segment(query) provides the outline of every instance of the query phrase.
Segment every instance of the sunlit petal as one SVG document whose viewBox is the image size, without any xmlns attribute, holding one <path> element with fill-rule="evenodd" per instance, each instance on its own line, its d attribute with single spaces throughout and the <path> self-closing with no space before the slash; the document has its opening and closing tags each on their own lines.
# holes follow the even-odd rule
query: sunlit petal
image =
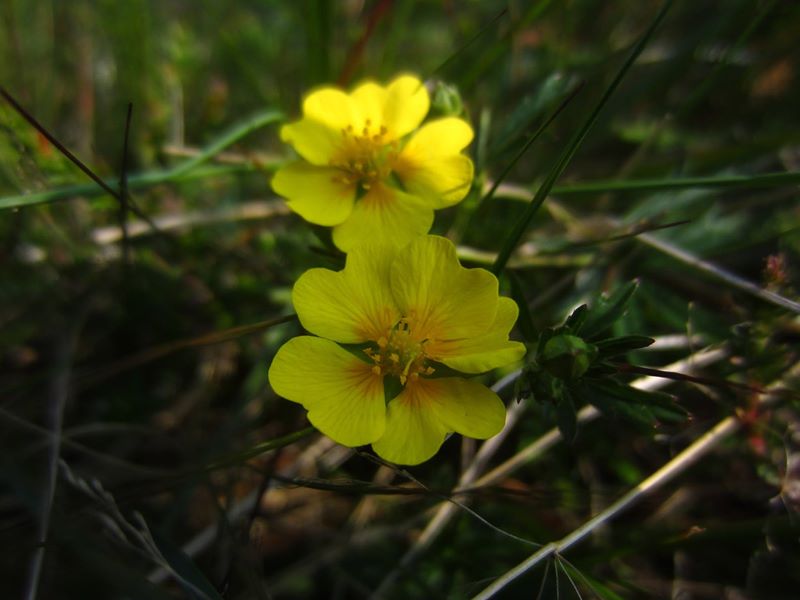
<svg viewBox="0 0 800 600">
<path fill-rule="evenodd" d="M 403 75 L 393 80 L 387 87 L 383 115 L 383 123 L 388 129 L 393 138 L 398 139 L 406 135 L 418 127 L 429 111 L 430 102 L 428 93 L 423 83 L 416 77 L 409 75 Z"/>
<path fill-rule="evenodd" d="M 474 135 L 471 126 L 465 121 L 459 118 L 451 117 L 446 117 L 431 121 L 423 126 L 413 135 L 404 148 L 402 154 L 410 159 L 437 158 L 457 154 L 467 147 L 472 140 Z"/>
<path fill-rule="evenodd" d="M 385 432 L 372 446 L 375 452 L 384 459 L 397 464 L 414 465 L 424 462 L 436 454 L 443 442 L 448 431 L 438 420 L 434 412 L 426 404 L 424 396 L 416 393 L 420 388 L 408 387 L 387 405 L 386 427 Z"/>
<path fill-rule="evenodd" d="M 287 198 L 288 206 L 309 222 L 326 226 L 340 225 L 351 213 L 355 196 L 354 186 L 343 183 L 337 170 L 329 167 L 320 167 L 299 161 L 288 164 L 277 171 L 272 181 L 272 186 L 276 193 Z"/>
<path fill-rule="evenodd" d="M 384 105 L 386 101 L 387 93 L 387 89 L 373 82 L 365 82 L 358 86 L 351 94 L 352 101 L 357 108 L 362 121 L 352 123 L 353 127 L 359 130 L 367 125 L 367 120 L 370 126 L 377 128 L 384 124 L 383 119 Z"/>
<path fill-rule="evenodd" d="M 318 268 L 308 270 L 297 280 L 292 293 L 292 300 L 301 322 L 308 331 L 329 339 L 345 343 L 359 343 L 377 339 L 384 335 L 400 316 L 389 287 L 389 270 L 394 251 L 386 245 L 375 243 L 348 254 L 345 269 L 339 272 Z"/>
<path fill-rule="evenodd" d="M 498 282 L 495 276 L 483 269 L 467 269 L 460 266 L 454 245 L 446 238 L 435 236 L 427 236 L 416 239 L 398 254 L 391 267 L 391 284 L 394 297 L 400 310 L 409 320 L 416 335 L 421 338 L 439 340 L 466 338 L 481 335 L 487 331 L 495 320 L 498 303 Z"/>
<path fill-rule="evenodd" d="M 398 171 L 398 176 L 407 190 L 428 200 L 432 207 L 436 209 L 444 208 L 458 203 L 467 195 L 471 187 L 474 175 L 474 167 L 471 159 L 463 155 L 451 155 L 418 162 L 415 166 Z"/>
<path fill-rule="evenodd" d="M 387 186 L 378 185 L 370 189 L 367 194 L 356 202 L 348 219 L 333 229 L 333 240 L 337 247 L 346 252 L 350 251 L 361 243 L 379 240 L 398 246 L 404 245 L 413 239 L 428 232 L 433 222 L 433 210 L 418 198 Z"/>
<path fill-rule="evenodd" d="M 437 379 L 420 379 L 412 386 L 413 392 L 420 400 L 419 405 L 431 411 L 446 430 L 456 432 L 466 436 L 481 439 L 486 439 L 498 433 L 505 423 L 505 406 L 495 392 L 476 381 L 460 378 L 441 378 Z"/>
<path fill-rule="evenodd" d="M 340 131 L 350 125 L 361 125 L 363 119 L 359 107 L 348 94 L 339 89 L 331 87 L 323 87 L 309 94 L 303 102 L 303 113 L 305 118 L 325 125 L 335 131 Z"/>
<path fill-rule="evenodd" d="M 519 361 L 524 355 L 526 350 L 524 344 L 509 340 L 508 336 L 518 316 L 518 308 L 515 302 L 508 298 L 500 297 L 495 321 L 485 333 L 471 338 L 431 342 L 427 348 L 429 355 L 435 360 L 441 362 L 454 369 L 466 373 L 479 373 Z"/>
<path fill-rule="evenodd" d="M 269 381 L 276 393 L 289 400 L 302 404 L 308 411 L 308 417 L 312 424 L 333 440 L 347 446 L 357 446 L 373 442 L 381 437 L 385 428 L 385 403 L 382 379 L 373 373 L 370 366 L 331 341 L 309 336 L 300 336 L 290 340 L 279 349 L 269 369 Z"/>
<path fill-rule="evenodd" d="M 462 200 L 469 191 L 474 175 L 474 167 L 472 161 L 466 156 L 458 153 L 472 141 L 473 133 L 471 127 L 463 120 L 451 117 L 437 120 L 427 124 L 415 133 L 403 149 L 395 165 L 395 171 L 405 187 L 410 192 L 428 198 L 435 208 L 441 208 L 455 204 Z"/>
<path fill-rule="evenodd" d="M 342 142 L 342 134 L 340 129 L 334 128 L 327 124 L 311 119 L 305 118 L 295 122 L 284 125 L 280 131 L 281 140 L 290 144 L 300 156 L 312 164 L 319 166 L 328 166 L 332 160 L 337 156 Z"/>
</svg>

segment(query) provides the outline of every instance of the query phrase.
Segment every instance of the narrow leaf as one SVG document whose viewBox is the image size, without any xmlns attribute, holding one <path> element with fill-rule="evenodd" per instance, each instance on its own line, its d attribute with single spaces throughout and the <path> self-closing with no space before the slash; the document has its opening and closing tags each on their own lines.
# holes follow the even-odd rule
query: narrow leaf
<svg viewBox="0 0 800 600">
<path fill-rule="evenodd" d="M 572 334 L 576 335 L 580 334 L 584 323 L 589 315 L 588 305 L 584 304 L 574 310 L 570 315 L 565 322 L 564 327 L 568 328 Z"/>
<path fill-rule="evenodd" d="M 620 355 L 635 350 L 650 346 L 656 341 L 652 338 L 645 336 L 632 335 L 606 339 L 594 342 L 601 358 L 607 358 Z"/>
<path fill-rule="evenodd" d="M 667 0 L 662 7 L 648 29 L 640 39 L 614 79 L 582 126 L 575 134 L 562 152 L 559 158 L 527 207 L 521 218 L 517 222 L 502 247 L 492 268 L 492 272 L 498 274 L 504 269 L 510 257 L 526 230 L 530 222 L 550 192 L 554 185 L 574 156 L 590 130 L 597 120 L 600 113 L 648 42 L 672 5 L 672 0 Z"/>
<path fill-rule="evenodd" d="M 581 331 L 581 335 L 586 339 L 590 340 L 603 332 L 607 329 L 624 314 L 626 306 L 638 286 L 638 282 L 632 281 L 623 286 L 605 300 L 601 299 L 597 306 L 593 307 Z"/>
</svg>

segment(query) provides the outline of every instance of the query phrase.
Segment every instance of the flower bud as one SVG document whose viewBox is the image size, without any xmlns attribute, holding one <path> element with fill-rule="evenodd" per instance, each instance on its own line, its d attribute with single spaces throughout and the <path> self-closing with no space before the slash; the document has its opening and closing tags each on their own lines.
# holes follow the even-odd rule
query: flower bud
<svg viewBox="0 0 800 600">
<path fill-rule="evenodd" d="M 596 348 L 579 337 L 570 335 L 559 335 L 552 338 L 547 342 L 541 355 L 539 361 L 548 372 L 557 377 L 566 380 L 579 378 L 587 371 L 597 353 Z"/>
</svg>

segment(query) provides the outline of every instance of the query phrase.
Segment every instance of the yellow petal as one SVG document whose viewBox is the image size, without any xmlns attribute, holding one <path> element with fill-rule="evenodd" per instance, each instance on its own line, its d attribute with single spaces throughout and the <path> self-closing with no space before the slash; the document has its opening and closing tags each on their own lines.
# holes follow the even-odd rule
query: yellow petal
<svg viewBox="0 0 800 600">
<path fill-rule="evenodd" d="M 377 130 L 382 126 L 386 128 L 386 138 L 390 140 L 399 139 L 418 127 L 429 110 L 429 95 L 424 85 L 417 77 L 404 75 L 393 80 L 386 88 L 371 82 L 366 82 L 358 86 L 351 94 L 352 100 L 363 120 L 352 124 L 359 132 L 368 119 L 373 130 Z"/>
<path fill-rule="evenodd" d="M 339 89 L 330 87 L 324 87 L 313 92 L 306 97 L 303 103 L 304 118 L 323 124 L 336 131 L 340 131 L 349 125 L 358 126 L 362 120 L 358 105 L 354 103 L 348 94 Z"/>
<path fill-rule="evenodd" d="M 454 245 L 446 238 L 435 236 L 424 236 L 415 240 L 397 254 L 391 268 L 391 284 L 394 297 L 398 307 L 408 320 L 416 338 L 434 340 L 450 340 L 478 336 L 484 334 L 494 322 L 498 304 L 498 282 L 495 276 L 483 269 L 466 269 L 459 264 Z"/>
<path fill-rule="evenodd" d="M 497 312 L 494 322 L 486 333 L 472 338 L 431 342 L 426 348 L 428 355 L 435 360 L 463 373 L 480 373 L 518 361 L 523 357 L 526 351 L 524 344 L 508 340 L 509 333 L 516 321 L 518 314 L 518 308 L 515 302 L 509 298 L 500 297 Z"/>
<path fill-rule="evenodd" d="M 474 175 L 474 167 L 471 159 L 463 155 L 453 155 L 444 157 L 430 159 L 416 167 L 397 172 L 404 186 L 408 191 L 424 198 L 436 209 L 441 209 L 459 203 L 469 193 Z"/>
<path fill-rule="evenodd" d="M 372 243 L 348 254 L 344 270 L 336 272 L 327 269 L 317 268 L 306 271 L 295 284 L 292 294 L 293 303 L 302 324 L 307 330 L 323 337 L 343 343 L 359 343 L 378 340 L 396 323 L 400 316 L 389 288 L 389 268 L 395 251 L 386 245 Z"/>
<path fill-rule="evenodd" d="M 305 118 L 298 121 L 284 125 L 280 131 L 281 140 L 292 145 L 301 157 L 313 164 L 319 166 L 327 166 L 336 157 L 343 142 L 342 128 L 334 128 L 329 125 L 312 119 Z"/>
<path fill-rule="evenodd" d="M 356 202 L 348 219 L 333 229 L 333 240 L 337 247 L 348 253 L 360 244 L 371 241 L 382 240 L 398 247 L 404 245 L 413 239 L 428 232 L 433 222 L 433 210 L 416 197 L 383 185 L 375 185 L 367 194 Z"/>
<path fill-rule="evenodd" d="M 359 132 L 365 125 L 368 119 L 373 130 L 378 129 L 383 125 L 383 115 L 387 94 L 387 89 L 372 82 L 365 82 L 358 86 L 351 94 L 351 99 L 353 103 L 357 108 L 361 121 L 352 123 L 354 128 Z"/>
<path fill-rule="evenodd" d="M 461 201 L 469 191 L 474 175 L 474 167 L 472 161 L 466 156 L 458 153 L 472 141 L 473 133 L 471 127 L 463 120 L 456 118 L 443 118 L 427 124 L 414 134 L 402 151 L 393 168 L 408 191 L 426 198 L 431 202 L 434 208 L 441 208 L 455 204 Z"/>
<path fill-rule="evenodd" d="M 486 387 L 474 381 L 458 378 L 418 379 L 388 404 L 385 434 L 373 444 L 373 448 L 381 457 L 394 463 L 414 465 L 429 459 L 437 452 L 449 432 L 456 432 L 469 437 L 485 439 L 494 435 L 502 429 L 505 421 L 505 407 L 497 395 Z"/>
<path fill-rule="evenodd" d="M 416 77 L 409 75 L 402 75 L 393 80 L 387 87 L 383 111 L 383 123 L 387 128 L 391 136 L 396 139 L 406 135 L 418 127 L 428 113 L 430 102 L 427 90 L 422 82 Z"/>
<path fill-rule="evenodd" d="M 397 464 L 414 465 L 424 462 L 436 454 L 443 442 L 448 430 L 437 420 L 436 416 L 425 403 L 425 398 L 416 393 L 421 388 L 410 386 L 388 403 L 385 433 L 371 444 L 375 452 L 384 459 Z"/>
<path fill-rule="evenodd" d="M 435 417 L 447 431 L 453 431 L 469 437 L 485 439 L 497 434 L 502 428 L 505 422 L 505 406 L 495 392 L 475 381 L 459 378 L 440 378 L 438 379 L 420 379 L 413 385 L 416 395 L 424 400 L 423 404 L 429 406 Z"/>
<path fill-rule="evenodd" d="M 303 158 L 315 165 L 326 166 L 336 156 L 343 141 L 342 130 L 360 120 L 358 108 L 347 94 L 335 88 L 327 87 L 313 92 L 306 97 L 303 103 L 303 118 L 293 123 L 285 125 L 281 128 L 281 139 L 285 142 L 290 143 Z"/>
<path fill-rule="evenodd" d="M 385 403 L 382 378 L 372 372 L 370 366 L 329 340 L 307 336 L 300 336 L 290 340 L 279 349 L 269 369 L 269 381 L 276 393 L 289 400 L 302 404 L 308 411 L 308 418 L 315 427 L 335 441 L 346 446 L 356 446 L 370 443 L 380 438 L 385 430 Z"/>
<path fill-rule="evenodd" d="M 337 169 L 315 166 L 298 160 L 283 167 L 277 171 L 272 181 L 272 187 L 276 193 L 287 198 L 289 207 L 309 222 L 325 226 L 332 226 L 343 222 L 351 214 L 356 191 L 353 186 L 344 184 Z"/>
<path fill-rule="evenodd" d="M 471 126 L 462 119 L 454 117 L 446 117 L 431 121 L 418 130 L 411 138 L 403 149 L 402 155 L 415 162 L 425 159 L 441 157 L 458 154 L 472 141 L 474 135 Z"/>
</svg>

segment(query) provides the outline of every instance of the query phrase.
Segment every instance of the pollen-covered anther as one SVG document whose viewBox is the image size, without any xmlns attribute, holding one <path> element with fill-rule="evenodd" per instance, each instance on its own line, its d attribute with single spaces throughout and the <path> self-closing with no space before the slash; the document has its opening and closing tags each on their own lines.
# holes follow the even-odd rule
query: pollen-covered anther
<svg viewBox="0 0 800 600">
<path fill-rule="evenodd" d="M 399 153 L 399 145 L 397 140 L 387 140 L 388 128 L 383 125 L 374 129 L 371 120 L 367 119 L 359 132 L 351 124 L 342 129 L 342 142 L 337 155 L 329 160 L 329 165 L 341 171 L 341 178 L 337 182 L 350 186 L 359 186 L 365 191 L 370 189 L 378 182 L 387 179 L 391 174 Z"/>
<path fill-rule="evenodd" d="M 421 375 L 427 376 L 434 373 L 434 369 L 427 364 L 428 358 L 425 351 L 426 340 L 420 340 L 413 335 L 412 329 L 407 319 L 402 318 L 390 329 L 387 336 L 381 336 L 375 343 L 378 348 L 368 348 L 364 350 L 365 355 L 375 364 L 371 370 L 377 374 L 397 377 L 404 386 L 409 381 L 414 381 Z"/>
</svg>

